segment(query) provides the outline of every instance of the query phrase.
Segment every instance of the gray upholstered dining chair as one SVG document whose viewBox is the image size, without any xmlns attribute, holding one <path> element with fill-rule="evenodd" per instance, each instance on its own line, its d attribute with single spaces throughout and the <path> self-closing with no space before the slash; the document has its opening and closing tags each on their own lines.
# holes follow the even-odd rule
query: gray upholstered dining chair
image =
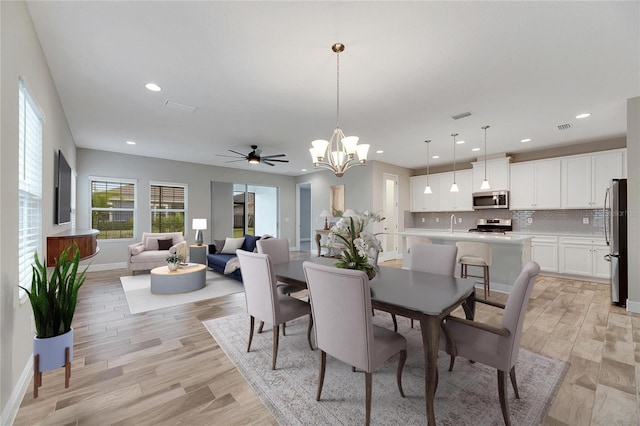
<svg viewBox="0 0 640 426">
<path fill-rule="evenodd" d="M 250 351 L 254 331 L 255 319 L 272 324 L 273 328 L 273 341 L 272 370 L 276 367 L 279 338 L 279 325 L 305 315 L 309 315 L 309 323 L 307 335 L 309 346 L 313 350 L 311 342 L 311 331 L 313 324 L 310 305 L 303 301 L 278 292 L 276 278 L 269 255 L 238 250 L 236 254 L 240 262 L 245 292 L 247 311 L 250 316 L 250 328 L 247 352 Z"/>
<path fill-rule="evenodd" d="M 480 299 L 475 301 L 498 307 L 504 308 L 501 327 L 494 327 L 486 324 L 450 316 L 446 318 L 446 327 L 455 340 L 455 349 L 458 355 L 475 362 L 481 363 L 497 369 L 499 399 L 505 424 L 510 426 L 510 417 L 507 393 L 507 375 L 509 375 L 515 393 L 515 397 L 519 399 L 515 368 L 519 352 L 526 307 L 536 278 L 540 270 L 539 264 L 532 261 L 526 265 L 515 281 L 511 292 L 505 305 Z M 455 356 L 451 354 L 450 372 L 453 367 Z"/>
<path fill-rule="evenodd" d="M 448 245 L 425 243 L 416 243 L 411 246 L 410 258 L 411 260 L 411 270 L 450 276 L 454 276 L 456 263 L 457 247 Z M 392 318 L 394 325 L 394 331 L 397 331 L 397 319 L 393 313 Z M 410 325 L 413 329 L 413 318 Z"/>
<path fill-rule="evenodd" d="M 395 354 L 400 353 L 396 376 L 397 385 L 401 396 L 404 397 L 401 378 L 406 356 L 407 341 L 399 334 L 372 324 L 370 287 L 366 273 L 357 270 L 341 269 L 305 261 L 303 265 L 310 296 L 315 325 L 316 345 L 321 351 L 319 378 L 316 400 L 320 399 L 324 381 L 327 353 L 341 361 L 365 372 L 365 389 L 366 425 L 370 424 L 371 410 L 372 372 Z"/>
</svg>

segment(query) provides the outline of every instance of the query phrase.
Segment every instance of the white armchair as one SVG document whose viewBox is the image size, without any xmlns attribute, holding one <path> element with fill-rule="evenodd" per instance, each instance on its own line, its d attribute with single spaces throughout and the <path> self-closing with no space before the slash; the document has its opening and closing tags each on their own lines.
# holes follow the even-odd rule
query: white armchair
<svg viewBox="0 0 640 426">
<path fill-rule="evenodd" d="M 187 244 L 181 232 L 174 232 L 172 233 L 143 233 L 141 242 L 134 244 L 128 246 L 127 257 L 127 268 L 135 274 L 136 271 L 143 270 L 149 270 L 166 264 L 165 258 L 169 254 L 176 254 L 180 255 L 186 260 L 188 255 Z"/>
</svg>

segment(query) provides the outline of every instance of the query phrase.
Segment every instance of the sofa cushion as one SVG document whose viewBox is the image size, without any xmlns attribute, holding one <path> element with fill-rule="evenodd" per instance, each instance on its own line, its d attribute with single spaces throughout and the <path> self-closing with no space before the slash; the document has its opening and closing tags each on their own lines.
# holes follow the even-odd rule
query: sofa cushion
<svg viewBox="0 0 640 426">
<path fill-rule="evenodd" d="M 173 239 L 169 238 L 170 239 L 159 239 L 157 240 L 158 244 L 158 249 L 161 250 L 169 250 L 173 245 Z"/>
<path fill-rule="evenodd" d="M 145 250 L 139 254 L 131 257 L 130 262 L 133 263 L 139 263 L 160 262 L 164 262 L 167 255 L 167 251 L 153 250 Z"/>
<path fill-rule="evenodd" d="M 224 246 L 220 252 L 222 254 L 231 254 L 235 255 L 236 250 L 241 248 L 244 242 L 245 238 L 231 238 L 227 237 L 225 240 Z"/>
<path fill-rule="evenodd" d="M 147 237 L 145 243 L 145 251 L 155 251 L 159 250 L 158 239 L 158 237 Z"/>
<path fill-rule="evenodd" d="M 252 252 L 256 251 L 256 242 L 262 237 L 258 236 L 254 236 L 246 234 L 245 234 L 244 238 L 244 242 L 240 248 L 245 251 Z"/>
<path fill-rule="evenodd" d="M 229 260 L 236 256 L 235 253 L 233 254 L 220 254 L 208 255 L 207 258 L 210 264 L 212 264 L 218 267 L 223 271 L 226 265 Z"/>
</svg>

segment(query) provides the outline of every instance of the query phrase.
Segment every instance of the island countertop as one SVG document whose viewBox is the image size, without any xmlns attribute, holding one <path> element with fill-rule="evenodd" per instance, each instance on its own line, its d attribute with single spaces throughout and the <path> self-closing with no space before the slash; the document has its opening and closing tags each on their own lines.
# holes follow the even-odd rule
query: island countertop
<svg viewBox="0 0 640 426">
<path fill-rule="evenodd" d="M 427 237 L 431 239 L 458 241 L 478 241 L 490 243 L 521 244 L 532 239 L 534 235 L 519 235 L 495 233 L 469 232 L 465 231 L 456 231 L 452 234 L 447 230 L 434 230 L 414 228 L 408 228 L 396 234 L 403 237 L 410 236 L 420 236 Z"/>
</svg>

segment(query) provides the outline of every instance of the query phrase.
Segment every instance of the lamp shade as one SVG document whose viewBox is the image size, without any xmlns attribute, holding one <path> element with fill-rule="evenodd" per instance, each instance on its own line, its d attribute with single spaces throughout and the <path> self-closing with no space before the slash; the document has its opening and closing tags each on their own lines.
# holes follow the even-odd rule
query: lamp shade
<svg viewBox="0 0 640 426">
<path fill-rule="evenodd" d="M 203 230 L 207 229 L 207 219 L 205 218 L 194 218 L 192 221 L 192 229 L 197 230 Z"/>
<path fill-rule="evenodd" d="M 326 209 L 324 211 L 323 209 L 319 216 L 322 217 L 332 217 L 332 215 L 330 211 Z"/>
</svg>

